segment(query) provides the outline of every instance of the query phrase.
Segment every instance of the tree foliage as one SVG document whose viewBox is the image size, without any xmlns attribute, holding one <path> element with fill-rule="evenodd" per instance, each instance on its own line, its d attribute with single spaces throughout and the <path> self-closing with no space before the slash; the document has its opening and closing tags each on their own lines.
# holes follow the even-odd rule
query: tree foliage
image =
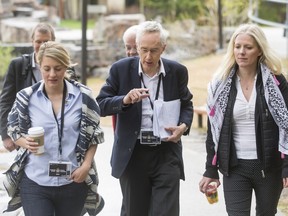
<svg viewBox="0 0 288 216">
<path fill-rule="evenodd" d="M 184 19 L 193 19 L 201 25 L 213 25 L 217 24 L 218 18 L 218 0 L 146 0 L 144 5 L 145 9 L 145 14 L 148 19 L 153 19 L 156 17 L 161 16 L 164 22 L 167 21 L 172 21 Z M 249 1 L 241 1 L 221 0 L 222 8 L 222 19 L 224 25 L 233 25 L 248 21 L 247 13 L 249 4 Z"/>
<path fill-rule="evenodd" d="M 7 70 L 9 65 L 12 58 L 12 52 L 13 48 L 11 47 L 6 47 L 0 46 L 0 60 L 1 58 L 0 65 L 0 80 L 2 81 Z"/>
<path fill-rule="evenodd" d="M 248 15 L 247 17 L 249 5 L 249 1 L 236 1 L 226 0 L 222 0 L 223 7 L 222 12 L 223 20 L 223 24 L 227 26 L 231 26 L 238 25 L 242 23 L 244 23 L 248 21 Z"/>
<path fill-rule="evenodd" d="M 161 16 L 164 20 L 165 21 L 174 21 L 176 20 L 190 18 L 195 19 L 201 14 L 205 11 L 203 11 L 205 1 L 199 0 L 145 0 L 145 14 L 149 14 L 148 15 L 150 19 L 156 16 Z"/>
<path fill-rule="evenodd" d="M 263 19 L 271 21 L 280 23 L 284 23 L 285 22 L 286 14 L 286 9 L 285 4 L 281 3 L 277 3 L 265 1 L 260 1 L 259 3 L 259 7 L 258 14 L 261 19 Z"/>
</svg>

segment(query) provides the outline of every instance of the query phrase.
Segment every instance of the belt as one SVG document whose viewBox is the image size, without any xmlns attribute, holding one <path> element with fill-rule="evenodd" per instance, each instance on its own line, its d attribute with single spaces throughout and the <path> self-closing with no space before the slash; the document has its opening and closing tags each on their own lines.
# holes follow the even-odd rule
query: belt
<svg viewBox="0 0 288 216">
<path fill-rule="evenodd" d="M 161 143 L 157 144 L 152 144 L 154 143 L 150 144 L 142 144 L 140 143 L 140 139 L 137 139 L 137 141 L 139 144 L 140 145 L 146 147 L 144 146 L 152 147 L 156 147 L 161 145 Z"/>
</svg>

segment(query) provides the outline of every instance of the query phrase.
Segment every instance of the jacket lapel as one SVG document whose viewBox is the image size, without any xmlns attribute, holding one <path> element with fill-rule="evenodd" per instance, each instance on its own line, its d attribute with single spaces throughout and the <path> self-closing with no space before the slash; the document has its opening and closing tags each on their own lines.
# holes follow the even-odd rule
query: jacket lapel
<svg viewBox="0 0 288 216">
<path fill-rule="evenodd" d="M 171 74 L 169 65 L 167 64 L 166 63 L 165 59 L 162 59 L 163 64 L 165 71 L 166 75 L 164 76 L 163 77 L 163 97 L 164 101 L 168 101 L 169 99 L 169 98 L 170 92 L 169 94 L 172 85 L 173 85 L 172 81 L 173 81 L 171 78 Z"/>
<path fill-rule="evenodd" d="M 135 57 L 132 62 L 131 64 L 130 71 L 131 75 L 132 73 L 132 89 L 135 88 L 141 88 L 141 79 L 138 72 L 139 70 L 139 60 L 141 60 L 137 57 Z M 134 104 L 136 105 L 139 116 L 139 119 L 142 115 L 142 100 L 141 102 Z M 140 121 L 141 123 L 141 118 Z"/>
</svg>

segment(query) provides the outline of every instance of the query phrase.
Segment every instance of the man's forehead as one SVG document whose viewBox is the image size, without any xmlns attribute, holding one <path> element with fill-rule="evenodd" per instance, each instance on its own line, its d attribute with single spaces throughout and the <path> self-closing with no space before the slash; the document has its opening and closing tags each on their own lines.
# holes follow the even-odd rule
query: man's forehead
<svg viewBox="0 0 288 216">
<path fill-rule="evenodd" d="M 35 31 L 34 38 L 35 39 L 37 37 L 47 37 L 52 38 L 51 32 L 46 32 L 44 33 L 39 31 Z"/>
</svg>

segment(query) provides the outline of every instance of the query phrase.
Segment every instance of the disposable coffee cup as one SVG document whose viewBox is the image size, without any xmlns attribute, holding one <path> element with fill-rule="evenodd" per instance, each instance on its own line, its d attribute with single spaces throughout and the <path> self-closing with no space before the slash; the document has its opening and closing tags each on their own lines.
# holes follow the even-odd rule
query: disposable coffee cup
<svg viewBox="0 0 288 216">
<path fill-rule="evenodd" d="M 34 139 L 35 140 L 33 141 L 38 143 L 38 149 L 36 153 L 34 154 L 39 155 L 44 153 L 44 128 L 42 127 L 32 127 L 28 129 L 28 133 L 29 137 L 30 137 Z"/>
<path fill-rule="evenodd" d="M 210 204 L 213 204 L 218 202 L 218 198 L 217 183 L 215 182 L 211 182 L 208 186 L 208 187 L 205 194 L 207 199 Z"/>
</svg>

